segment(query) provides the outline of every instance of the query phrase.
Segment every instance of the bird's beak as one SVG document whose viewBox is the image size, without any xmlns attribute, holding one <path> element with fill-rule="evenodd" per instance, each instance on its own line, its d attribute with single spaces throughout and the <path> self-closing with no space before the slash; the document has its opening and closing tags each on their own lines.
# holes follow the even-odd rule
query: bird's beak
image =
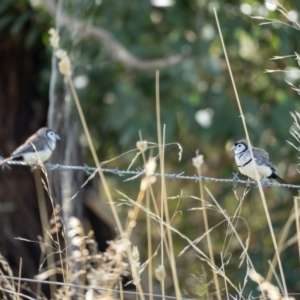
<svg viewBox="0 0 300 300">
<path fill-rule="evenodd" d="M 56 139 L 60 140 L 60 137 L 57 133 L 56 135 Z"/>
<path fill-rule="evenodd" d="M 235 146 L 234 144 L 231 148 L 231 150 L 235 150 Z"/>
</svg>

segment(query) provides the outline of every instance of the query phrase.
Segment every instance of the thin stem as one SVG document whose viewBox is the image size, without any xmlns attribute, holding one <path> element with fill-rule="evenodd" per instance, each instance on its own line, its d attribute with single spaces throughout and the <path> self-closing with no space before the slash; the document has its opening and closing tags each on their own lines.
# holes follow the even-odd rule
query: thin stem
<svg viewBox="0 0 300 300">
<path fill-rule="evenodd" d="M 124 233 L 121 223 L 114 205 L 113 204 L 113 200 L 110 193 L 105 177 L 101 169 L 99 160 L 89 131 L 82 109 L 81 105 L 74 86 L 71 76 L 67 76 L 67 77 L 71 90 L 81 121 L 88 143 L 90 149 L 95 163 L 98 169 L 98 172 L 102 183 L 104 188 L 105 193 L 108 199 L 108 203 L 109 203 L 119 231 L 121 235 L 122 234 Z"/>
<path fill-rule="evenodd" d="M 202 205 L 203 219 L 205 228 L 205 232 L 207 232 L 206 239 L 207 237 L 207 242 L 209 253 L 210 259 L 213 265 L 215 265 L 214 255 L 213 252 L 210 234 L 210 231 L 208 221 L 206 208 L 205 203 L 204 193 L 203 186 L 203 182 L 199 181 L 200 196 L 202 201 L 201 200 Z M 215 269 L 212 269 L 215 286 L 217 294 L 218 300 L 222 300 L 221 295 L 219 283 L 216 271 Z M 202 175 L 201 168 L 200 164 L 198 168 L 197 167 L 198 172 L 198 176 L 201 177 Z"/>
<path fill-rule="evenodd" d="M 164 170 L 163 159 L 162 143 L 161 128 L 161 121 L 160 104 L 159 83 L 159 71 L 156 71 L 156 110 L 157 128 L 158 140 L 159 148 L 160 166 L 162 175 Z M 160 225 L 161 241 L 161 266 L 165 267 L 164 266 L 164 231 L 163 224 L 161 221 Z M 163 193 L 165 181 L 163 179 L 163 175 L 161 178 L 161 198 L 160 202 L 161 206 L 160 205 L 161 210 L 160 212 L 161 220 L 165 219 L 164 218 L 164 202 L 163 204 L 164 191 Z M 165 300 L 165 289 L 164 278 L 161 278 L 160 285 L 161 283 L 162 295 L 162 299 Z"/>
<path fill-rule="evenodd" d="M 295 216 L 295 211 L 293 208 L 290 213 L 290 215 L 284 226 L 279 235 L 279 236 L 278 246 L 280 254 L 284 249 L 284 245 L 288 236 L 290 228 L 294 220 Z M 273 274 L 273 271 L 276 267 L 278 261 L 277 258 L 276 253 L 275 253 L 271 262 L 271 265 L 268 272 L 266 277 L 266 281 L 271 282 Z"/>
<path fill-rule="evenodd" d="M 265 197 L 261 184 L 256 164 L 254 164 L 255 168 L 255 175 L 258 185 L 259 190 L 261 197 L 267 220 L 269 227 L 275 251 L 277 256 L 280 273 L 282 282 L 284 289 L 285 297 L 288 297 L 288 295 L 286 283 L 282 265 L 281 261 L 278 247 L 273 228 Z M 233 76 L 226 49 L 223 38 L 222 32 L 220 27 L 218 17 L 216 11 L 214 7 L 214 12 L 219 33 L 228 68 L 234 91 L 238 105 L 242 121 L 250 151 L 252 160 L 254 162 L 254 158 L 249 136 L 243 112 Z"/>
<path fill-rule="evenodd" d="M 37 167 L 33 169 L 33 173 L 35 182 L 36 189 L 38 201 L 39 212 L 41 223 L 43 235 L 43 239 L 44 241 L 49 240 L 50 244 L 51 243 L 50 239 L 49 239 L 47 234 L 46 231 L 49 227 L 49 223 L 47 211 L 45 195 L 43 185 L 42 187 L 42 183 L 41 168 Z M 45 246 L 46 254 L 47 252 L 46 257 L 48 268 L 50 268 L 50 266 L 55 264 L 54 257 L 53 255 L 48 255 L 49 248 Z M 64 269 L 62 256 L 60 251 L 59 253 L 62 270 L 63 281 L 66 282 L 66 275 Z M 51 285 L 50 288 L 50 293 L 51 297 L 54 297 L 54 294 L 56 290 L 55 286 Z M 50 274 L 52 275 L 48 278 L 52 281 L 56 281 L 56 274 Z M 38 296 L 40 293 L 41 285 L 37 285 L 38 289 L 37 288 Z M 53 204 L 52 206 L 53 212 L 55 212 Z"/>
<path fill-rule="evenodd" d="M 159 71 L 156 71 L 156 105 L 157 123 L 158 139 L 159 149 L 160 165 L 161 175 L 162 173 L 161 182 L 161 217 L 162 221 L 165 215 L 166 219 L 166 223 L 170 225 L 169 209 L 168 208 L 166 187 L 164 173 L 165 175 L 164 164 L 164 160 L 165 138 L 165 125 L 163 131 L 163 137 L 161 131 L 160 99 L 159 88 Z M 174 255 L 174 250 L 171 230 L 167 226 L 167 233 L 169 246 L 170 258 L 170 263 L 175 290 L 176 296 L 178 300 L 182 298 L 180 290 L 179 285 L 176 266 Z M 161 222 L 160 226 L 161 234 L 161 265 L 164 266 L 164 232 L 163 225 Z M 164 279 L 161 280 L 162 290 L 163 296 L 165 292 L 164 289 Z"/>
<path fill-rule="evenodd" d="M 175 259 L 173 241 L 172 237 L 172 233 L 169 227 L 166 228 L 167 232 L 169 248 L 169 257 L 172 274 L 175 290 L 177 299 L 181 299 L 182 297 L 181 292 L 179 286 L 177 271 Z M 164 198 L 163 196 L 164 207 L 166 222 L 169 226 L 171 223 L 170 220 L 168 204 L 167 197 L 166 189 L 165 188 L 165 183 L 164 186 Z M 163 150 L 164 152 L 165 138 L 165 126 L 164 124 L 163 141 Z M 165 177 L 163 177 L 163 181 L 165 182 Z M 162 174 L 164 174 L 164 170 L 162 170 Z"/>
<path fill-rule="evenodd" d="M 87 138 L 88 144 L 92 154 L 95 164 L 96 164 L 98 173 L 100 177 L 106 195 L 118 229 L 120 234 L 124 238 L 128 238 L 122 227 L 121 222 L 117 213 L 115 206 L 114 207 L 112 196 L 111 196 L 107 182 L 101 168 L 100 163 L 88 128 L 82 108 L 72 80 L 71 75 L 66 76 L 71 89 L 72 94 L 79 114 L 84 131 Z M 136 279 L 136 284 L 140 295 L 143 300 L 144 298 L 141 286 L 136 275 L 137 275 L 134 266 L 133 269 L 133 278 Z M 127 248 L 127 252 L 128 260 L 132 266 L 132 261 L 130 245 Z M 111 279 L 115 280 L 116 278 Z M 110 297 L 110 295 L 107 296 Z"/>
<path fill-rule="evenodd" d="M 153 268 L 152 259 L 150 259 L 152 256 L 152 231 L 151 220 L 149 214 L 146 214 L 147 230 L 147 243 L 148 247 L 147 248 L 149 261 L 148 266 L 148 281 L 149 299 L 153 300 L 153 282 L 152 278 L 153 274 Z M 150 210 L 150 190 L 148 189 L 147 188 L 146 195 L 146 207 L 149 212 Z M 145 152 L 142 152 L 142 156 L 144 165 L 146 164 L 146 159 Z M 142 141 L 142 134 L 140 130 L 139 134 L 140 138 L 140 141 Z M 151 185 L 150 188 L 151 189 Z"/>
<path fill-rule="evenodd" d="M 148 258 L 152 257 L 152 239 L 151 232 L 152 234 L 151 227 L 151 222 L 150 217 L 147 213 L 146 215 L 147 223 L 147 234 L 148 254 Z M 150 260 L 148 266 L 148 277 L 149 295 L 150 293 L 149 299 L 152 300 L 153 300 L 153 280 L 152 282 L 153 271 L 152 260 Z M 149 190 L 147 190 L 146 195 L 146 204 L 147 210 L 150 210 L 150 194 Z"/>
<path fill-rule="evenodd" d="M 298 197 L 294 197 L 295 216 L 296 223 L 297 235 L 298 246 L 299 260 L 300 262 L 300 231 L 299 216 L 299 212 L 298 205 L 299 199 Z"/>
<path fill-rule="evenodd" d="M 20 299 L 19 295 L 20 295 L 21 280 L 20 277 L 21 279 L 22 267 L 22 257 L 20 257 L 19 271 L 18 275 L 19 275 L 18 283 L 17 294 L 18 299 Z"/>
</svg>

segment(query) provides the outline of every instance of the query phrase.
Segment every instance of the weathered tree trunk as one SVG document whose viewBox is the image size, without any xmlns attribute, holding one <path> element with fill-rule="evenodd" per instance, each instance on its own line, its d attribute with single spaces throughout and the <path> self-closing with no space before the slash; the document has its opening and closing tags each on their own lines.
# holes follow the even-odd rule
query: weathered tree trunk
<svg viewBox="0 0 300 300">
<path fill-rule="evenodd" d="M 10 33 L 12 24 L 0 30 L 0 43 L 1 47 L 0 58 L 0 155 L 6 157 L 40 127 L 48 125 L 60 134 L 61 138 L 50 162 L 71 165 L 84 165 L 83 153 L 78 136 L 81 131 L 81 125 L 73 108 L 73 99 L 64 93 L 65 88 L 62 84 L 62 78 L 54 72 L 51 83 L 49 112 L 47 121 L 47 102 L 38 91 L 38 74 L 44 66 L 40 58 L 45 51 L 44 47 L 41 42 L 27 50 L 24 46 L 27 36 L 35 25 L 30 20 L 22 27 L 18 36 L 11 37 Z M 32 278 L 39 273 L 40 260 L 45 258 L 38 243 L 27 242 L 16 238 L 20 237 L 29 241 L 39 241 L 39 237 L 47 238 L 44 228 L 49 226 L 49 220 L 53 211 L 50 199 L 42 187 L 39 170 L 32 172 L 29 167 L 19 166 L 11 166 L 11 168 L 0 168 L 0 253 L 8 262 L 14 275 L 18 277 L 20 261 L 22 257 L 22 268 L 21 277 Z M 101 250 L 106 248 L 106 240 L 112 239 L 112 233 L 109 226 L 100 220 L 99 215 L 90 208 L 85 207 L 83 201 L 86 196 L 87 190 L 81 190 L 81 186 L 87 175 L 82 171 L 49 170 L 48 173 L 53 201 L 63 207 L 61 214 L 65 227 L 65 236 L 69 245 L 72 239 L 68 235 L 68 222 L 73 215 L 81 221 L 85 218 L 89 219 L 90 228 L 94 230 L 96 240 Z M 33 292 L 41 291 L 41 286 L 33 283 L 27 284 Z M 15 11 L 13 4 L 7 8 L 7 13 L 18 14 L 25 12 Z M 88 195 L 93 195 L 93 200 L 99 201 L 98 194 L 90 190 Z M 73 262 L 73 273 L 80 269 L 81 265 Z M 68 249 L 68 258 L 78 247 L 73 246 Z M 80 190 L 76 197 L 70 201 L 71 197 Z M 47 290 L 48 286 L 43 284 L 43 290 Z M 53 60 L 53 70 L 57 63 Z M 62 250 L 65 245 L 61 244 Z M 29 6 L 25 10 L 30 10 Z"/>
<path fill-rule="evenodd" d="M 84 165 L 82 150 L 78 137 L 80 132 L 78 123 L 74 117 L 72 97 L 61 90 L 69 90 L 67 86 L 63 89 L 62 80 L 62 76 L 58 74 L 57 67 L 56 58 L 53 56 L 52 69 L 52 73 L 50 93 L 50 102 L 48 114 L 48 125 L 60 134 L 61 140 L 54 154 L 51 159 L 51 162 L 66 165 Z M 72 240 L 75 236 L 70 236 L 70 218 L 74 217 L 82 221 L 83 215 L 83 191 L 81 187 L 85 179 L 85 173 L 81 171 L 67 170 L 58 170 L 50 172 L 49 176 L 51 184 L 51 188 L 54 202 L 62 207 L 61 215 L 64 225 L 65 244 L 62 248 L 68 249 L 64 253 L 64 257 L 66 257 L 69 263 L 63 266 L 68 268 L 70 275 L 79 272 L 82 268 L 81 263 L 74 260 L 73 253 L 76 251 L 80 251 L 80 247 L 72 244 Z M 85 281 L 80 282 L 80 277 L 74 277 L 70 282 L 68 277 L 65 280 L 74 284 L 83 285 Z M 79 290 L 75 290 L 76 295 L 78 296 Z M 78 299 L 75 295 L 72 299 Z"/>
<path fill-rule="evenodd" d="M 0 30 L 0 43 L 1 47 L 0 56 L 0 142 L 0 155 L 7 157 L 19 145 L 24 142 L 27 138 L 46 122 L 46 108 L 41 100 L 41 96 L 37 91 L 37 80 L 39 71 L 41 67 L 41 53 L 43 49 L 41 44 L 26 49 L 24 46 L 32 25 L 30 19 L 21 29 L 18 35 L 12 36 L 10 25 Z M 17 276 L 21 257 L 23 261 L 22 276 L 31 278 L 38 273 L 39 259 L 41 252 L 39 244 L 17 240 L 17 236 L 32 241 L 37 241 L 37 237 L 42 234 L 39 211 L 33 174 L 29 167 L 13 166 L 9 169 L 0 167 L 0 252 L 7 260 L 14 274 Z M 13 5 L 7 8 L 7 14 L 13 15 L 19 13 Z M 36 291 L 35 284 L 29 284 L 33 291 Z"/>
</svg>

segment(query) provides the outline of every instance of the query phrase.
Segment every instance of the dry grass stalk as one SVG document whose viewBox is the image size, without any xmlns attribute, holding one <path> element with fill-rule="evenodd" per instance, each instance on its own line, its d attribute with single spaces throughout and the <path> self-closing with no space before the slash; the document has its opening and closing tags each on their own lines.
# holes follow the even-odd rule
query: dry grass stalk
<svg viewBox="0 0 300 300">
<path fill-rule="evenodd" d="M 47 171 L 42 161 L 39 158 L 38 164 L 43 174 L 44 174 L 45 180 L 41 177 L 41 180 L 44 188 L 47 193 L 51 203 L 52 207 L 52 211 L 53 217 L 50 222 L 50 226 L 55 229 L 51 231 L 53 231 L 56 241 L 55 241 L 53 236 L 48 231 L 48 227 L 44 227 L 45 233 L 44 235 L 45 241 L 49 242 L 49 246 L 52 240 L 53 247 L 56 248 L 56 252 L 59 256 L 61 269 L 62 270 L 63 282 L 66 283 L 68 276 L 68 264 L 64 264 L 64 259 L 67 255 L 62 249 L 60 241 L 61 237 L 64 239 L 64 230 L 60 231 L 61 227 L 63 230 L 63 221 L 58 214 L 57 206 L 54 205 L 54 203 L 50 188 L 49 180 Z M 64 293 L 67 294 L 68 290 L 66 286 L 62 286 L 65 290 Z M 51 257 L 51 252 L 46 256 L 47 260 L 50 255 Z M 48 261 L 49 263 L 53 262 L 52 257 Z M 51 293 L 54 293 L 54 290 L 51 286 Z M 48 232 L 48 238 L 46 236 Z M 45 220 L 42 222 L 45 223 Z M 56 277 L 51 277 L 54 278 Z"/>
<path fill-rule="evenodd" d="M 291 242 L 289 239 L 287 242 L 287 238 L 290 232 L 291 227 L 295 220 L 297 224 L 297 216 L 300 216 L 295 212 L 297 211 L 293 208 L 290 213 L 290 215 L 288 219 L 284 225 L 281 231 L 280 230 L 278 245 L 279 252 L 281 253 L 288 247 Z M 266 279 L 267 281 L 271 281 L 273 274 L 277 264 L 277 257 L 275 253 L 271 262 L 269 270 L 267 274 Z M 294 242 L 298 241 L 296 239 Z M 294 236 L 297 237 L 297 236 L 298 235 Z"/>
<path fill-rule="evenodd" d="M 161 122 L 160 105 L 159 80 L 159 71 L 156 71 L 156 78 L 155 82 L 156 84 L 155 88 L 156 96 L 156 109 L 157 127 L 158 137 L 159 151 L 160 167 L 162 176 L 161 177 L 161 212 L 161 219 L 166 218 L 166 223 L 170 225 L 170 220 L 168 204 L 166 187 L 164 174 L 165 174 L 164 160 L 165 156 L 165 125 L 162 130 Z M 179 285 L 179 282 L 177 273 L 176 262 L 174 252 L 172 233 L 168 226 L 166 229 L 167 233 L 169 248 L 169 259 L 175 291 L 176 297 L 177 299 L 181 299 L 182 297 Z M 163 253 L 164 245 L 164 230 L 162 222 L 160 227 L 161 239 L 161 265 L 164 266 L 164 251 Z M 161 281 L 163 299 L 165 292 L 165 287 L 164 280 Z"/>
<path fill-rule="evenodd" d="M 159 82 L 159 71 L 156 71 L 156 79 L 155 83 L 156 83 L 155 87 L 156 95 L 156 118 L 157 124 L 158 144 L 160 145 L 159 150 L 159 156 L 160 160 L 162 177 L 161 178 L 161 185 L 160 214 L 162 221 L 164 217 L 164 204 L 165 190 L 164 192 L 165 183 L 163 175 L 164 173 L 164 149 L 162 143 L 162 135 L 161 130 L 162 132 L 161 123 L 160 103 Z M 164 224 L 160 223 L 161 245 L 161 265 L 163 268 L 164 264 L 164 230 L 163 225 Z M 165 284 L 164 279 L 163 277 L 160 281 L 162 294 L 162 298 L 164 299 L 165 293 Z"/>
<path fill-rule="evenodd" d="M 262 187 L 257 169 L 255 166 L 255 172 L 256 180 L 258 184 L 258 187 L 265 213 L 268 223 L 276 255 L 277 255 L 278 264 L 285 295 L 287 296 L 288 294 L 286 283 L 279 251 L 275 235 L 272 224 L 265 197 Z M 240 100 L 236 87 L 230 64 L 227 53 L 221 29 L 219 22 L 217 13 L 214 7 L 214 12 L 217 25 L 222 45 L 229 72 L 233 87 L 239 109 L 240 115 L 248 144 L 251 145 L 247 127 Z M 255 161 L 253 154 L 252 148 L 250 145 L 249 149 L 251 154 L 252 161 Z"/>
<path fill-rule="evenodd" d="M 152 228 L 150 216 L 146 213 L 147 233 L 147 249 L 149 261 L 148 264 L 148 280 L 149 300 L 153 300 L 153 281 L 152 279 L 153 275 L 152 254 Z M 143 140 L 141 130 L 139 133 L 140 141 L 137 142 L 137 147 L 142 155 L 144 165 L 146 165 L 146 157 L 145 152 L 148 148 L 148 144 L 146 140 Z M 154 196 L 153 195 L 152 187 L 150 185 L 150 187 L 146 192 L 146 206 L 149 211 L 150 209 L 150 195 Z M 152 199 L 155 206 L 156 208 L 156 203 L 154 199 Z M 141 271 L 142 272 L 143 268 Z"/>
<path fill-rule="evenodd" d="M 205 228 L 205 232 L 207 232 L 207 237 L 206 235 L 210 259 L 213 265 L 215 265 L 214 255 L 213 250 L 212 244 L 210 236 L 210 231 L 209 227 L 207 214 L 206 209 L 204 194 L 203 187 L 203 182 L 199 180 L 199 187 L 201 199 L 202 207 L 203 219 Z M 204 156 L 197 153 L 196 157 L 194 158 L 193 159 L 193 164 L 197 170 L 199 178 L 200 177 L 202 176 L 202 171 L 201 169 L 204 162 Z M 215 269 L 213 269 L 213 276 L 218 300 L 221 300 L 221 293 L 218 278 Z"/>
<path fill-rule="evenodd" d="M 102 185 L 103 183 L 105 193 L 108 199 L 108 203 L 109 203 L 119 231 L 121 235 L 124 233 L 122 228 L 121 223 L 115 208 L 113 204 L 112 198 L 103 172 L 101 170 L 99 159 L 98 159 L 94 145 L 88 128 L 82 108 L 77 94 L 71 77 L 71 68 L 72 68 L 70 60 L 69 59 L 67 64 L 63 63 L 63 70 L 59 69 L 62 73 L 66 77 L 70 87 L 79 115 L 88 143 L 90 149 L 95 163 L 98 168 L 98 172 L 101 179 Z M 56 55 L 60 59 L 60 63 L 64 58 L 68 57 L 67 54 L 63 54 L 64 50 L 59 49 L 56 51 Z"/>
<path fill-rule="evenodd" d="M 4 272 L 9 276 L 13 277 L 13 273 L 5 257 L 0 253 L 0 273 L 2 276 L 5 275 Z M 0 287 L 3 289 L 11 291 L 14 294 L 16 294 L 16 290 L 15 286 L 14 281 L 9 281 L 4 277 L 3 276 L 0 280 Z M 5 297 L 5 294 L 2 294 L 2 297 Z M 10 299 L 9 295 L 8 298 L 9 299 Z M 18 296 L 17 296 L 18 298 L 20 297 Z"/>
<path fill-rule="evenodd" d="M 21 257 L 20 259 L 19 268 L 18 278 L 19 277 L 17 288 L 17 292 L 18 294 L 20 293 L 21 283 L 20 279 L 22 274 L 22 265 L 23 261 Z"/>
<path fill-rule="evenodd" d="M 115 290 L 118 290 L 123 277 L 128 277 L 130 274 L 130 268 L 128 262 L 126 262 L 127 258 L 127 250 L 128 246 L 124 242 L 124 240 L 119 238 L 113 241 L 108 242 L 109 246 L 104 253 L 99 253 L 87 256 L 87 273 L 86 277 L 89 285 L 102 287 L 103 289 L 108 288 Z M 118 299 L 119 295 L 115 292 L 109 294 L 105 291 L 94 291 L 93 299 Z M 96 248 L 95 242 L 92 240 L 86 242 L 89 244 L 89 248 Z M 117 273 L 117 280 L 113 280 L 114 284 L 115 285 L 111 286 L 112 280 L 116 275 Z M 122 260 L 118 259 L 121 255 Z"/>
<path fill-rule="evenodd" d="M 69 58 L 67 62 L 66 60 L 67 55 L 62 55 L 59 57 L 61 65 L 59 65 L 60 72 L 65 76 L 70 87 L 82 125 L 95 163 L 98 169 L 97 170 L 104 188 L 105 195 L 106 195 L 113 215 L 118 229 L 121 236 L 126 240 L 127 236 L 124 231 L 122 227 L 120 219 L 118 215 L 115 207 L 113 201 L 107 182 L 103 173 L 101 169 L 101 165 L 97 155 L 85 117 L 82 109 L 81 104 L 76 91 L 71 75 L 71 71 L 72 67 Z M 137 287 L 141 298 L 144 299 L 144 295 L 143 294 L 141 285 L 138 282 Z M 131 250 L 129 246 L 127 250 L 128 259 L 132 264 Z M 137 283 L 137 274 L 133 273 L 133 277 L 136 278 Z M 111 292 L 108 292 L 107 297 L 109 298 Z M 131 243 L 125 243 L 128 245 Z M 111 283 L 113 285 L 115 284 Z"/>
<path fill-rule="evenodd" d="M 71 271 L 76 261 L 84 262 L 80 271 L 76 273 L 70 271 L 70 276 L 80 276 L 85 275 L 88 285 L 102 287 L 98 290 L 90 289 L 89 288 L 85 296 L 84 291 L 72 286 L 61 286 L 55 294 L 55 299 L 62 300 L 71 299 L 72 296 L 86 297 L 88 299 L 119 299 L 118 289 L 124 277 L 130 276 L 130 268 L 127 259 L 127 246 L 123 239 L 119 238 L 113 241 L 108 241 L 108 247 L 105 252 L 98 252 L 97 244 L 92 237 L 92 232 L 88 236 L 84 236 L 79 220 L 72 218 L 71 222 L 73 227 L 68 234 L 70 234 L 72 243 L 79 247 L 79 251 L 74 251 L 68 258 L 68 262 Z M 53 268 L 50 270 L 46 271 L 38 276 L 39 279 L 45 279 L 54 273 L 60 273 L 63 271 L 59 268 Z M 135 250 L 136 267 L 138 267 L 137 255 Z M 67 278 L 68 282 L 74 278 Z M 82 282 L 82 286 L 86 283 Z"/>
<path fill-rule="evenodd" d="M 47 230 L 49 230 L 49 225 L 48 214 L 46 205 L 46 201 L 45 192 L 42 183 L 41 169 L 38 167 L 33 168 L 33 172 L 35 183 L 38 201 L 39 212 L 42 228 L 43 237 L 41 237 L 41 240 L 44 240 L 47 244 L 51 245 L 52 241 L 48 238 Z M 47 255 L 46 259 L 47 261 L 48 266 L 53 265 L 54 265 L 54 256 L 52 255 Z M 44 258 L 44 255 L 46 255 L 48 250 L 49 250 L 49 247 L 42 246 L 45 248 L 41 251 L 40 264 L 41 264 Z M 50 289 L 50 293 L 51 297 L 53 297 L 55 292 L 55 286 L 51 284 Z M 52 281 L 56 281 L 56 277 L 54 273 L 49 279 Z M 38 284 L 37 293 L 40 294 L 41 290 L 41 284 Z M 42 245 L 46 245 L 43 243 L 39 244 Z"/>
<path fill-rule="evenodd" d="M 295 216 L 296 222 L 296 238 L 298 245 L 298 249 L 299 261 L 300 263 L 300 233 L 299 210 L 299 197 L 294 197 Z"/>
<path fill-rule="evenodd" d="M 201 260 L 207 262 L 208 266 L 215 270 L 218 274 L 224 278 L 227 282 L 236 292 L 240 293 L 239 289 L 233 283 L 226 275 L 224 272 L 215 265 L 213 265 L 209 258 L 200 248 L 196 246 L 194 241 L 190 240 L 187 236 L 183 234 L 177 229 L 172 226 L 163 219 L 161 219 L 159 214 L 154 213 L 145 207 L 141 205 L 139 205 L 141 210 L 142 210 L 147 214 L 156 222 L 160 224 L 163 223 L 164 227 L 169 228 L 169 230 L 173 232 L 187 242 L 190 247 L 194 249 L 201 259 Z M 137 205 L 135 201 L 131 199 L 127 196 L 121 193 L 120 194 L 133 206 Z M 236 228 L 232 228 L 232 229 L 237 236 L 237 238 L 239 241 L 244 251 L 247 251 L 247 247 L 244 246 L 242 242 L 235 229 Z M 220 206 L 218 206 L 218 208 L 224 215 L 229 224 L 232 226 L 232 224 L 230 220 Z M 212 196 L 208 190 L 209 195 L 212 197 Z M 241 294 L 241 298 L 244 299 L 242 296 Z M 207 234 L 206 232 L 203 236 Z M 216 201 L 215 198 L 214 201 Z"/>
<path fill-rule="evenodd" d="M 140 257 L 138 249 L 136 246 L 133 246 L 132 252 L 132 256 L 133 262 L 132 268 L 133 268 L 137 269 L 135 270 L 136 274 L 140 274 L 141 269 L 140 262 Z M 133 283 L 136 285 L 135 279 L 134 278 Z M 140 281 L 140 277 L 136 278 Z"/>
</svg>

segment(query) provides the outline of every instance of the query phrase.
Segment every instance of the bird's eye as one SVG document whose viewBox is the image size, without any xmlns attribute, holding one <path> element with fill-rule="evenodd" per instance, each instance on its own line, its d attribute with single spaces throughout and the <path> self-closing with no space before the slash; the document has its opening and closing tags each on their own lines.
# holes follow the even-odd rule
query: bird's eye
<svg viewBox="0 0 300 300">
<path fill-rule="evenodd" d="M 241 147 L 241 144 L 239 144 L 238 147 Z"/>
<path fill-rule="evenodd" d="M 55 137 L 55 133 L 53 131 L 49 131 L 47 134 L 49 138 L 54 138 Z"/>
</svg>

